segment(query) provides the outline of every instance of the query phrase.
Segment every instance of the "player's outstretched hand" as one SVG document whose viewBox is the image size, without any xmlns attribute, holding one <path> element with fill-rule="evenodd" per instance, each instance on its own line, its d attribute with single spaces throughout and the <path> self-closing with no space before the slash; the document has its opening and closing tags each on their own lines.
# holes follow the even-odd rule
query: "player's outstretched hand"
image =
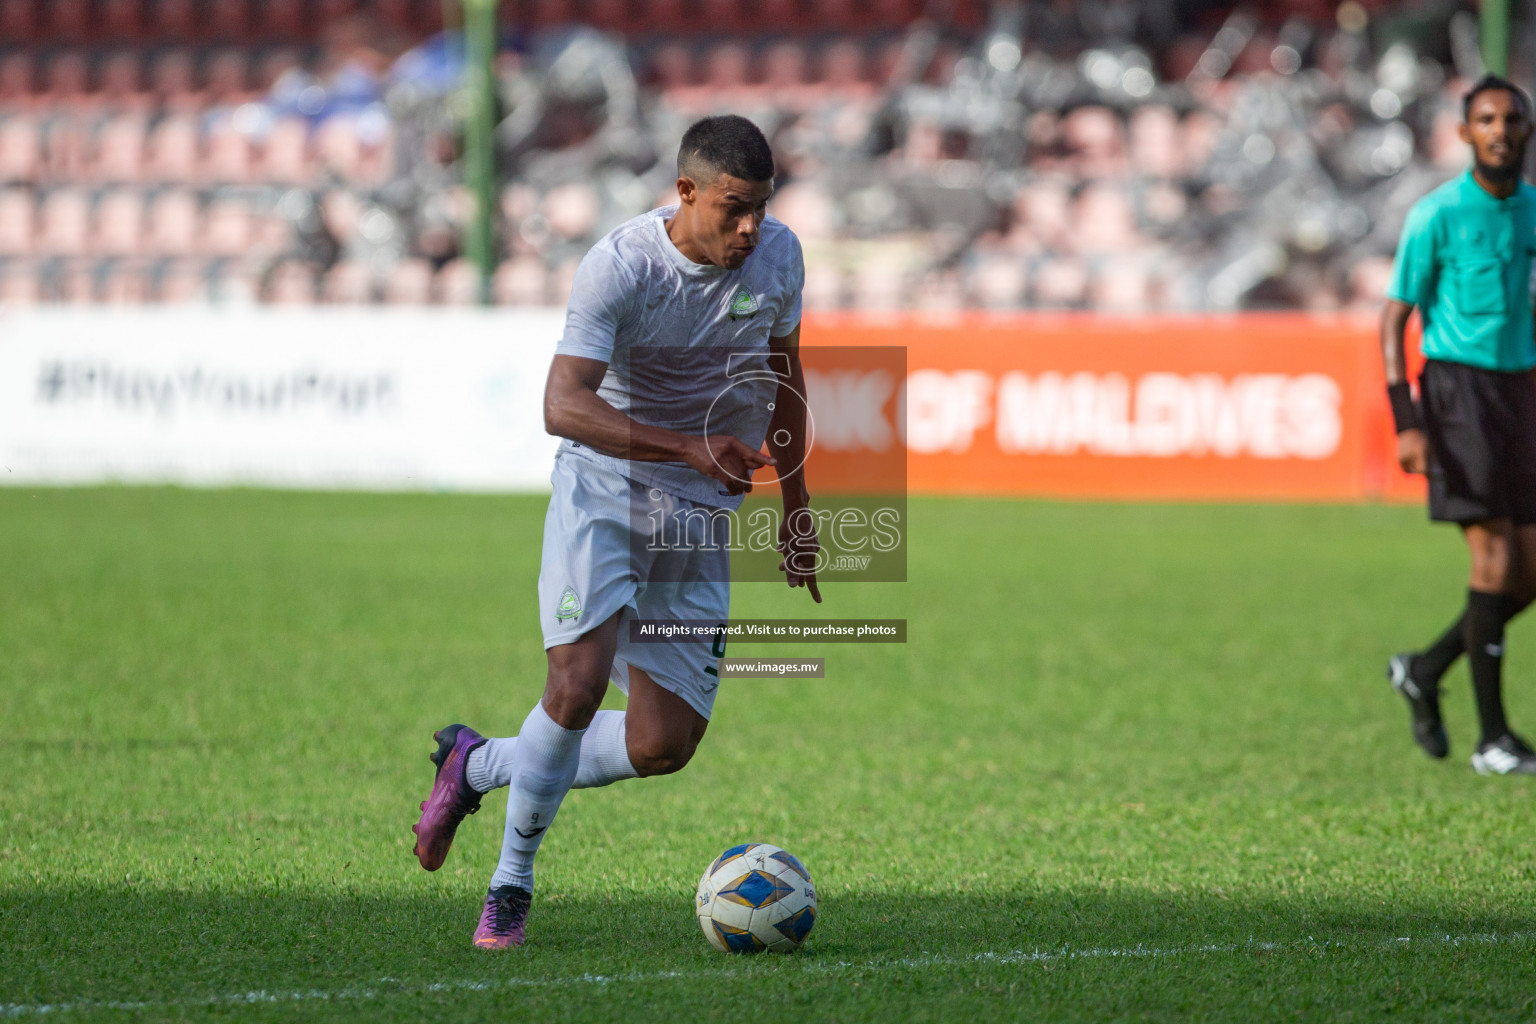
<svg viewBox="0 0 1536 1024">
<path fill-rule="evenodd" d="M 752 471 L 766 465 L 773 465 L 775 460 L 730 435 L 712 435 L 698 439 L 686 452 L 686 461 L 690 467 L 720 482 L 726 495 L 736 495 L 752 491 L 750 480 Z"/>
<path fill-rule="evenodd" d="M 1421 429 L 1414 428 L 1403 431 L 1397 435 L 1397 453 L 1399 464 L 1405 472 L 1415 474 L 1425 474 L 1427 470 L 1428 448 L 1425 432 Z"/>
<path fill-rule="evenodd" d="M 777 550 L 784 556 L 777 569 L 786 573 L 786 581 L 791 588 L 805 586 L 816 603 L 822 603 L 815 572 L 819 549 L 815 516 L 808 507 L 786 508 L 786 513 L 781 522 Z"/>
</svg>

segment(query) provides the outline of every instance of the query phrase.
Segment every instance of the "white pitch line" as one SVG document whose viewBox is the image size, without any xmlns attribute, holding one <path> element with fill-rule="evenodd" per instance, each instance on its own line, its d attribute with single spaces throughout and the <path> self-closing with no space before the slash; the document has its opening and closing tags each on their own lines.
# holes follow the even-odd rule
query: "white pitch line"
<svg viewBox="0 0 1536 1024">
<path fill-rule="evenodd" d="M 351 986 L 333 990 L 252 991 L 178 1000 L 90 1000 L 44 1004 L 0 1004 L 0 1018 L 17 1018 L 102 1010 L 137 1011 L 320 1001 L 345 1002 L 436 993 L 643 983 L 683 978 L 721 977 L 731 972 L 723 970 L 640 972 L 608 975 L 587 974 L 541 979 L 456 980 L 412 986 L 384 976 L 372 986 Z M 1518 932 L 1454 936 L 1402 937 L 1387 941 L 1319 940 L 1312 938 L 1288 942 L 1256 941 L 1171 947 L 1094 947 L 1028 951 L 986 952 L 968 955 L 922 954 L 912 957 L 858 961 L 809 961 L 802 965 L 806 973 L 856 972 L 962 966 L 969 964 L 1017 965 L 1071 960 L 1172 958 L 1182 956 L 1252 952 L 1331 951 L 1368 948 L 1395 949 L 1420 946 L 1500 945 L 1536 941 L 1536 933 Z"/>
</svg>

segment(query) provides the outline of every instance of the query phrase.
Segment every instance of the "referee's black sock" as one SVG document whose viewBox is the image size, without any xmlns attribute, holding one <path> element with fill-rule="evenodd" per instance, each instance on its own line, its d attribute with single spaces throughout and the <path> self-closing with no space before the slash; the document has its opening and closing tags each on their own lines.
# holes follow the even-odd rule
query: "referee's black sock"
<svg viewBox="0 0 1536 1024">
<path fill-rule="evenodd" d="M 1506 595 L 1504 599 L 1504 620 L 1506 625 L 1533 603 L 1532 597 L 1517 598 Z"/>
<path fill-rule="evenodd" d="M 1465 631 L 1467 619 L 1466 609 L 1429 647 L 1414 655 L 1411 673 L 1415 682 L 1425 689 L 1434 689 L 1456 659 L 1466 651 Z M 1505 596 L 1503 610 L 1505 625 L 1532 604 L 1532 598 L 1516 598 Z"/>
<path fill-rule="evenodd" d="M 1428 647 L 1414 656 L 1411 663 L 1411 676 L 1420 687 L 1431 691 L 1438 687 L 1438 683 L 1454 662 L 1466 650 L 1465 631 L 1468 612 L 1464 609 L 1458 619 L 1436 640 Z"/>
<path fill-rule="evenodd" d="M 1502 700 L 1502 664 L 1505 621 L 1510 612 L 1507 599 L 1501 594 L 1469 590 L 1465 622 L 1465 639 L 1482 733 L 1480 744 L 1492 743 L 1508 731 Z"/>
</svg>

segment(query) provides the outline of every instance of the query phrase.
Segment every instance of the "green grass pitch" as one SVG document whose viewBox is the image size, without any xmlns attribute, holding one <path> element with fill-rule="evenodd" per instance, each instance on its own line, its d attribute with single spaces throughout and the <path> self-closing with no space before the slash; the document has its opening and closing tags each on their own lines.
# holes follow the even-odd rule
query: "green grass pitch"
<svg viewBox="0 0 1536 1024">
<path fill-rule="evenodd" d="M 1463 668 L 1447 680 L 1452 760 L 1433 764 L 1410 744 L 1406 712 L 1380 675 L 1388 653 L 1424 640 L 1453 616 L 1465 573 L 1457 539 L 1412 508 L 1116 505 L 950 500 L 913 501 L 908 584 L 831 587 L 815 613 L 804 592 L 763 584 L 738 587 L 737 616 L 906 616 L 907 646 L 734 647 L 732 653 L 825 655 L 826 680 L 726 682 L 699 756 L 681 775 L 572 794 L 543 848 L 527 947 L 488 955 L 468 942 L 501 836 L 502 795 L 466 823 L 443 871 L 420 871 L 409 830 L 430 783 L 431 730 L 459 719 L 495 735 L 514 730 L 542 687 L 543 666 L 534 603 L 544 498 L 8 488 L 0 496 L 0 1019 L 697 1020 L 1526 1020 L 1536 1016 L 1536 873 L 1531 842 L 1536 781 L 1477 778 L 1466 765 L 1475 723 Z M 780 843 L 801 857 L 818 880 L 822 914 L 805 950 L 790 957 L 731 958 L 709 949 L 691 915 L 697 876 L 723 847 L 752 838 Z M 1536 630 L 1514 626 L 1507 668 L 1513 721 L 1536 730 Z"/>
</svg>

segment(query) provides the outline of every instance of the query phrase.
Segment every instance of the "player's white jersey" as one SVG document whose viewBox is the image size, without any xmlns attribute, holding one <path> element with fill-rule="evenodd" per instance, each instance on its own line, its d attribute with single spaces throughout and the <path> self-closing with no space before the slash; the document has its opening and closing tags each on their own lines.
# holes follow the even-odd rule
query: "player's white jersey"
<svg viewBox="0 0 1536 1024">
<path fill-rule="evenodd" d="M 638 422 L 696 435 L 731 434 L 756 450 L 764 440 L 777 381 L 768 370 L 768 338 L 787 336 L 800 321 L 804 270 L 800 244 L 788 227 L 770 217 L 763 222 L 758 246 L 739 269 L 696 264 L 681 253 L 666 233 L 665 223 L 678 209 L 674 206 L 643 214 L 614 229 L 583 258 L 573 283 L 559 354 L 602 360 L 609 366 L 597 394 Z M 605 465 L 640 483 L 716 507 L 737 507 L 742 498 L 723 495 L 720 483 L 682 464 L 633 462 L 603 455 L 567 439 L 560 444 L 560 456 L 579 456 Z"/>
</svg>

